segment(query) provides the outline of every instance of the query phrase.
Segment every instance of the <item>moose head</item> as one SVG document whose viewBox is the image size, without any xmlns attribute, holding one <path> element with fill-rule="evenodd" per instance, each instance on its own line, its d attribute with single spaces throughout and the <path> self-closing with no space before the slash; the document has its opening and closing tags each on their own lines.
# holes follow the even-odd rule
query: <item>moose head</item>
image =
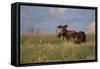
<svg viewBox="0 0 100 69">
<path fill-rule="evenodd" d="M 68 25 L 59 25 L 58 27 L 57 25 L 58 31 L 57 32 L 57 36 L 60 38 L 62 35 L 63 37 L 66 32 L 66 31 Z"/>
</svg>

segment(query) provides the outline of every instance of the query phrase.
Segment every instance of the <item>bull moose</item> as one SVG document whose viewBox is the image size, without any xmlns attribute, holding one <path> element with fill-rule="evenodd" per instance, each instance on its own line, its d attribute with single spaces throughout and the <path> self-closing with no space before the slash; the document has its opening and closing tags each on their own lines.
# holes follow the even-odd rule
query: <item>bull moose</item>
<svg viewBox="0 0 100 69">
<path fill-rule="evenodd" d="M 64 25 L 63 27 L 63 25 L 60 25 L 56 27 L 61 31 L 57 32 L 57 36 L 60 38 L 62 35 L 63 39 L 66 38 L 66 40 L 70 41 L 68 40 L 70 40 L 74 42 L 74 43 L 78 43 L 79 44 L 83 42 L 86 42 L 86 35 L 83 31 L 77 32 L 73 30 L 67 30 L 68 25 Z"/>
</svg>

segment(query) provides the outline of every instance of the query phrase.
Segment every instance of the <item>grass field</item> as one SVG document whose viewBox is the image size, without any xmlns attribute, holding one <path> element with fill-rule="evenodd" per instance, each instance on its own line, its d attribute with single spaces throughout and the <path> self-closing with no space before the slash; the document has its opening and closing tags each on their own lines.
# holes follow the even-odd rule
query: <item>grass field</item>
<svg viewBox="0 0 100 69">
<path fill-rule="evenodd" d="M 40 34 L 36 35 L 35 34 L 31 35 L 21 35 L 21 39 L 20 52 L 20 64 L 34 63 L 49 62 L 65 61 L 69 61 L 82 60 L 91 60 L 95 59 L 95 35 L 91 34 L 88 34 L 87 37 L 87 42 L 85 43 L 83 43 L 79 45 L 69 41 L 68 43 L 66 40 L 65 40 L 57 38 L 57 36 L 53 34 L 47 34 L 49 35 L 43 34 L 45 35 L 38 35 Z"/>
</svg>

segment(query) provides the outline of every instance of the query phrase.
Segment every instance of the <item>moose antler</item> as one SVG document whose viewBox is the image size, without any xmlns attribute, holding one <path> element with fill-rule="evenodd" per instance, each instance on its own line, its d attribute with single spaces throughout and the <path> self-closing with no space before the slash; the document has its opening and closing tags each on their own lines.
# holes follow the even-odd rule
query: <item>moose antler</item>
<svg viewBox="0 0 100 69">
<path fill-rule="evenodd" d="M 60 25 L 58 26 L 56 27 L 59 28 L 63 27 L 64 26 Z"/>
</svg>

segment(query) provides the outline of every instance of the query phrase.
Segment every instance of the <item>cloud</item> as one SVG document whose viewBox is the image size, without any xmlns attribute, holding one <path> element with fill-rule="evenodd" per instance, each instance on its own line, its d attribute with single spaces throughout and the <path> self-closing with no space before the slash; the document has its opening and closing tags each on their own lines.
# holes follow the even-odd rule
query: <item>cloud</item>
<svg viewBox="0 0 100 69">
<path fill-rule="evenodd" d="M 91 22 L 88 26 L 88 31 L 92 33 L 95 33 L 95 21 Z"/>
<path fill-rule="evenodd" d="M 52 17 L 59 19 L 63 19 L 64 17 L 65 12 L 65 8 L 49 8 L 49 11 Z"/>
<path fill-rule="evenodd" d="M 64 13 L 65 9 L 66 8 L 50 8 L 50 12 L 53 13 Z"/>
</svg>

